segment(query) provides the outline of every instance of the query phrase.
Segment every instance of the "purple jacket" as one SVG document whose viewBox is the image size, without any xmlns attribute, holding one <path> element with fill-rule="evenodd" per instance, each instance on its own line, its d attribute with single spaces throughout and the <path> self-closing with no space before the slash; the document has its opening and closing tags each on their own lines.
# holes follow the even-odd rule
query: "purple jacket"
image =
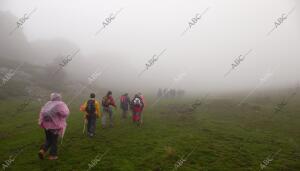
<svg viewBox="0 0 300 171">
<path fill-rule="evenodd" d="M 54 129 L 58 130 L 58 134 L 62 137 L 64 133 L 67 125 L 66 120 L 66 119 L 69 114 L 69 110 L 66 104 L 62 101 L 61 100 L 61 95 L 56 93 L 52 93 L 51 96 L 51 101 L 49 101 L 43 106 L 39 115 L 39 126 L 45 129 Z"/>
</svg>

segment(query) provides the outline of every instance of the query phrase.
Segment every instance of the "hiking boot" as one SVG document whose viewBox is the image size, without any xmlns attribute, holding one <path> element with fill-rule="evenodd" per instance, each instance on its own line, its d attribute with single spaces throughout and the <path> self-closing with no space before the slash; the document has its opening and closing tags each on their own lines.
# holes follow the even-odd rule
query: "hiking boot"
<svg viewBox="0 0 300 171">
<path fill-rule="evenodd" d="M 49 158 L 47 159 L 52 160 L 57 160 L 58 158 L 58 156 L 49 156 Z"/>
<path fill-rule="evenodd" d="M 38 156 L 42 161 L 45 157 L 46 152 L 42 149 L 41 148 L 38 154 Z"/>
</svg>

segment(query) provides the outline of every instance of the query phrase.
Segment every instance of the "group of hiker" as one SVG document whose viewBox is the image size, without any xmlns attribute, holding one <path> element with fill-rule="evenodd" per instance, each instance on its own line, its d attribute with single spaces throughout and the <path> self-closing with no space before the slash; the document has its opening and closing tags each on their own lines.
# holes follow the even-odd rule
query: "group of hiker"
<svg viewBox="0 0 300 171">
<path fill-rule="evenodd" d="M 163 89 L 159 88 L 157 93 L 157 97 L 160 98 L 164 97 L 165 98 L 175 98 L 179 97 L 179 98 L 184 96 L 185 95 L 185 91 L 181 89 L 178 90 L 174 89 L 165 88 Z"/>
<path fill-rule="evenodd" d="M 58 159 L 57 152 L 57 148 L 58 136 L 63 137 L 67 125 L 66 120 L 70 112 L 68 107 L 62 100 L 62 96 L 58 93 L 52 93 L 50 96 L 50 100 L 43 106 L 39 115 L 39 126 L 44 129 L 46 139 L 44 144 L 40 148 L 38 155 L 40 159 L 44 159 L 49 150 L 49 160 L 54 160 Z M 102 128 L 107 128 L 107 120 L 109 120 L 109 126 L 113 128 L 113 113 L 112 106 L 117 110 L 117 106 L 112 95 L 112 91 L 108 91 L 106 95 L 101 99 L 101 106 L 98 100 L 96 100 L 96 95 L 93 93 L 90 94 L 90 98 L 80 106 L 80 111 L 84 113 L 84 126 L 83 133 L 87 132 L 88 136 L 91 137 L 95 136 L 96 126 L 96 120 L 101 117 L 101 122 Z M 122 119 L 127 119 L 129 111 L 132 110 L 132 120 L 138 127 L 143 123 L 142 116 L 142 112 L 144 108 L 145 104 L 144 96 L 140 93 L 137 93 L 131 100 L 127 92 L 120 97 L 120 107 L 122 111 L 121 116 Z M 88 128 L 85 130 L 86 126 Z"/>
</svg>

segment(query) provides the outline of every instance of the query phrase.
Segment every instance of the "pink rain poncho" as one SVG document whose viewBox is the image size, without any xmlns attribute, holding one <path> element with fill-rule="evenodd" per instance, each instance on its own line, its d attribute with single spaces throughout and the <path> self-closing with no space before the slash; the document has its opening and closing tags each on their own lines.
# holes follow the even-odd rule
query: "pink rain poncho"
<svg viewBox="0 0 300 171">
<path fill-rule="evenodd" d="M 64 133 L 67 125 L 66 123 L 66 119 L 69 114 L 69 110 L 66 104 L 62 101 L 61 100 L 61 95 L 57 93 L 52 93 L 51 96 L 51 101 L 48 101 L 42 108 L 39 117 L 39 125 L 43 128 L 48 130 L 49 129 L 53 129 L 58 130 L 58 134 L 62 137 Z"/>
</svg>

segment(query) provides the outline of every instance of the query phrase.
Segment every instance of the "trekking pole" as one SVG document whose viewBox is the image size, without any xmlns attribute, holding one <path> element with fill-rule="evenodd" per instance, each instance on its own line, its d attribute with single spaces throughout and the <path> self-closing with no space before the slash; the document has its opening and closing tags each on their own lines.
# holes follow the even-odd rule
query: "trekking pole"
<svg viewBox="0 0 300 171">
<path fill-rule="evenodd" d="M 84 119 L 83 134 L 85 133 L 86 125 L 86 119 Z"/>
<path fill-rule="evenodd" d="M 62 135 L 61 140 L 61 144 L 62 146 L 64 136 L 66 129 L 64 129 Z"/>
</svg>

